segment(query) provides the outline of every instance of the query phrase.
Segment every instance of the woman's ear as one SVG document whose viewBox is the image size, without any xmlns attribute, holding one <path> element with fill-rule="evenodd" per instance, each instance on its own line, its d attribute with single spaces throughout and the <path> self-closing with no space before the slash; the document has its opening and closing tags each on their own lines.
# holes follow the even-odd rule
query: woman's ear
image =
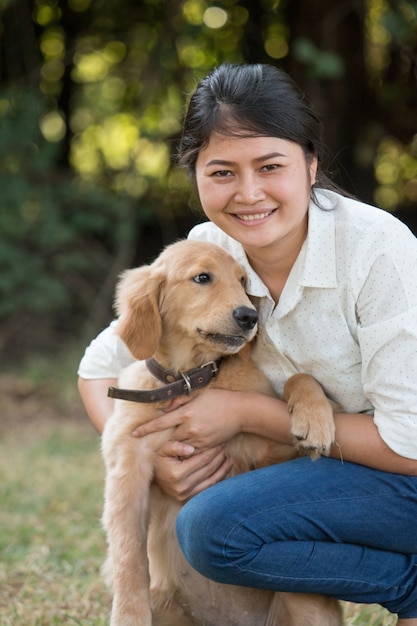
<svg viewBox="0 0 417 626">
<path fill-rule="evenodd" d="M 307 158 L 307 163 L 310 179 L 310 183 L 312 187 L 317 181 L 318 161 L 318 159 L 317 153 L 315 150 L 313 153 L 309 153 L 306 158 Z"/>
</svg>

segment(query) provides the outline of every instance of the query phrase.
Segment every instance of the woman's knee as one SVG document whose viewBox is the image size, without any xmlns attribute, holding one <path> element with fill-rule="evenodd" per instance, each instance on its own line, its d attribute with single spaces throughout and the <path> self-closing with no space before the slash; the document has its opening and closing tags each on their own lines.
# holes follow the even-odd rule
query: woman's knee
<svg viewBox="0 0 417 626">
<path fill-rule="evenodd" d="M 233 562 L 246 558 L 247 553 L 251 553 L 252 549 L 258 550 L 261 532 L 254 532 L 252 527 L 258 523 L 255 512 L 264 508 L 260 503 L 263 498 L 269 525 L 271 520 L 268 510 L 272 502 L 274 507 L 278 506 L 277 490 L 271 486 L 272 477 L 262 478 L 262 473 L 268 471 L 273 472 L 274 468 L 264 468 L 228 479 L 211 487 L 193 498 L 182 508 L 177 519 L 177 535 L 182 550 L 189 563 L 201 573 L 209 577 L 214 577 L 217 570 L 222 570 Z M 267 493 L 266 485 L 272 489 L 274 497 Z"/>
</svg>

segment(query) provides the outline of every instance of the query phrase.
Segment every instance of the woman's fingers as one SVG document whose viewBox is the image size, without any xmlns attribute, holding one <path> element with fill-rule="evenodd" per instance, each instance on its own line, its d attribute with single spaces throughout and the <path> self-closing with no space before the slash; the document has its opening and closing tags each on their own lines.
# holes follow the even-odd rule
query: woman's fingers
<svg viewBox="0 0 417 626">
<path fill-rule="evenodd" d="M 194 454 L 195 450 L 194 446 L 187 443 L 176 440 L 169 440 L 163 444 L 163 446 L 159 449 L 158 454 L 162 457 L 172 457 L 178 460 L 182 460 L 189 457 Z"/>
<path fill-rule="evenodd" d="M 174 446 L 168 445 L 175 442 L 167 442 L 159 452 L 155 470 L 155 482 L 167 494 L 179 501 L 184 501 L 223 479 L 227 474 L 230 468 L 230 462 L 221 446 L 196 454 L 187 458 L 183 456 L 169 456 L 174 451 L 179 452 L 182 445 L 183 449 L 185 444 L 175 445 L 181 443 L 176 441 Z"/>
</svg>

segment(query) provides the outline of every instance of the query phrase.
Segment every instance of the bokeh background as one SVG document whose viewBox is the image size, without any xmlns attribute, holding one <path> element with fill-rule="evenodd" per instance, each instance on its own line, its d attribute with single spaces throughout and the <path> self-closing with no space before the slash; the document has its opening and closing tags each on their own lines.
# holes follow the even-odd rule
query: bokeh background
<svg viewBox="0 0 417 626">
<path fill-rule="evenodd" d="M 84 414 L 76 387 L 76 367 L 86 345 L 112 317 L 113 292 L 118 275 L 126 267 L 151 261 L 163 246 L 186 234 L 190 226 L 202 219 L 185 174 L 175 164 L 186 101 L 198 82 L 212 67 L 222 62 L 269 62 L 289 72 L 306 93 L 323 120 L 328 151 L 326 170 L 348 191 L 399 216 L 417 233 L 417 0 L 92 0 L 0 0 L 0 625 L 39 626 L 63 625 L 106 626 L 111 600 L 99 574 L 107 546 L 100 525 L 104 473 L 97 435 Z M 393 626 L 396 618 L 377 606 L 344 605 L 346 626 Z"/>
<path fill-rule="evenodd" d="M 329 151 L 327 169 L 339 183 L 362 199 L 397 214 L 414 228 L 417 220 L 417 1 L 410 0 L 125 0 L 0 0 L 0 355 L 4 368 L 35 354 L 52 354 L 87 342 L 110 320 L 113 289 L 120 270 L 152 259 L 164 245 L 186 234 L 189 226 L 201 219 L 186 176 L 174 164 L 185 105 L 198 80 L 220 62 L 267 62 L 287 70 L 301 86 L 323 120 Z"/>
</svg>

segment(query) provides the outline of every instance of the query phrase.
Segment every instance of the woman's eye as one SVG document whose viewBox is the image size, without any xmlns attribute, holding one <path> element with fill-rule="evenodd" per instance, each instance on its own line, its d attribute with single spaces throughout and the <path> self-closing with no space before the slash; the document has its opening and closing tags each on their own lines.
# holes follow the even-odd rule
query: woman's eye
<svg viewBox="0 0 417 626">
<path fill-rule="evenodd" d="M 262 171 L 272 171 L 279 168 L 279 165 L 277 164 L 268 164 L 264 166 L 263 165 Z"/>
<path fill-rule="evenodd" d="M 212 173 L 212 176 L 215 177 L 223 178 L 228 177 L 232 175 L 230 171 L 228 170 L 219 170 Z"/>
<path fill-rule="evenodd" d="M 201 273 L 201 274 L 194 276 L 192 280 L 197 283 L 200 284 L 208 283 L 211 282 L 211 278 L 210 274 L 206 273 Z"/>
</svg>

